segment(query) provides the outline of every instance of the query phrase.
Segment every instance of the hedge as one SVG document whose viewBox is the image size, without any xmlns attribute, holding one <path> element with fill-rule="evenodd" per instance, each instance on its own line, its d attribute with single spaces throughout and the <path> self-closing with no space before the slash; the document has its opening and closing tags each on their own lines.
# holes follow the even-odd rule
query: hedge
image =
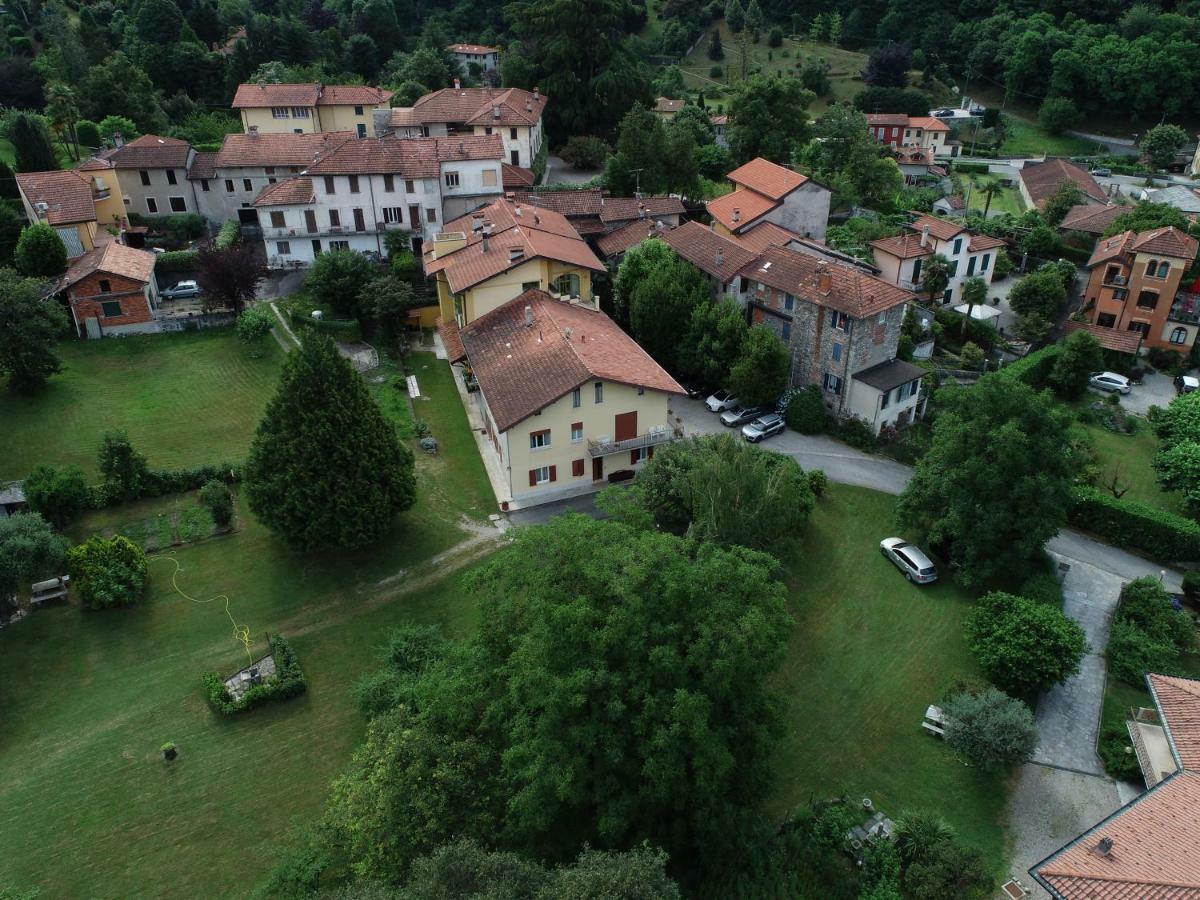
<svg viewBox="0 0 1200 900">
<path fill-rule="evenodd" d="M 218 250 L 224 250 L 229 248 L 237 241 L 240 236 L 240 226 L 237 219 L 229 219 L 223 223 L 214 241 L 214 247 Z"/>
<path fill-rule="evenodd" d="M 167 273 L 185 271 L 193 271 L 197 268 L 198 250 L 177 250 L 164 252 L 156 255 L 155 268 L 156 273 Z"/>
<path fill-rule="evenodd" d="M 1047 381 L 1060 352 L 1060 345 L 1053 344 L 1027 355 L 1021 359 L 1006 365 L 1000 370 L 1000 374 L 1018 379 L 1035 388 L 1044 387 Z"/>
<path fill-rule="evenodd" d="M 1100 536 L 1112 545 L 1139 550 L 1155 558 L 1173 562 L 1200 561 L 1200 525 L 1196 521 L 1130 500 L 1118 499 L 1093 487 L 1077 487 L 1073 493 L 1073 499 L 1068 518 L 1071 524 Z"/>
<path fill-rule="evenodd" d="M 990 170 L 988 164 L 982 163 L 955 162 L 953 166 L 953 171 L 960 173 L 989 174 Z"/>
<path fill-rule="evenodd" d="M 294 311 L 289 315 L 293 325 L 311 328 L 328 333 L 334 338 L 351 342 L 356 342 L 362 340 L 360 323 L 356 320 L 323 319 L 315 319 L 298 311 Z"/>
<path fill-rule="evenodd" d="M 287 699 L 306 692 L 306 681 L 297 656 L 289 642 L 282 635 L 274 635 L 268 640 L 276 667 L 276 674 L 247 690 L 240 700 L 234 701 L 223 680 L 216 672 L 207 672 L 202 676 L 208 702 L 214 710 L 225 715 L 231 715 L 269 702 Z"/>
<path fill-rule="evenodd" d="M 241 469 L 239 463 L 225 462 L 215 465 L 205 465 L 189 469 L 169 470 L 148 470 L 142 480 L 138 498 L 154 497 L 197 490 L 209 481 L 216 480 L 226 483 L 235 483 L 240 480 Z M 126 499 L 118 486 L 114 486 L 114 492 L 110 497 L 103 483 L 94 489 L 94 503 L 97 508 L 125 503 Z"/>
</svg>

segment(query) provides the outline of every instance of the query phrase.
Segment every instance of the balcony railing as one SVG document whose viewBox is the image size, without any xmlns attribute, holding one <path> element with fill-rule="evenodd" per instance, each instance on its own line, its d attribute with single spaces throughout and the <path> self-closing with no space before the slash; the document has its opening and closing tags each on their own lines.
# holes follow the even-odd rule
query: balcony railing
<svg viewBox="0 0 1200 900">
<path fill-rule="evenodd" d="M 1168 315 L 1169 320 L 1186 324 L 1200 324 L 1200 294 L 1181 291 L 1177 293 Z"/>
<path fill-rule="evenodd" d="M 1115 275 L 1111 276 L 1106 276 L 1103 281 L 1104 285 L 1127 286 L 1127 277 L 1123 275 Z"/>
<path fill-rule="evenodd" d="M 602 439 L 598 440 L 589 439 L 589 455 L 593 457 L 606 455 L 623 451 L 628 451 L 660 445 L 676 440 L 682 436 L 667 428 L 659 428 L 635 437 L 619 441 Z"/>
<path fill-rule="evenodd" d="M 921 281 L 913 281 L 901 279 L 899 285 L 902 289 L 915 292 L 919 292 L 924 290 L 923 286 Z"/>
</svg>

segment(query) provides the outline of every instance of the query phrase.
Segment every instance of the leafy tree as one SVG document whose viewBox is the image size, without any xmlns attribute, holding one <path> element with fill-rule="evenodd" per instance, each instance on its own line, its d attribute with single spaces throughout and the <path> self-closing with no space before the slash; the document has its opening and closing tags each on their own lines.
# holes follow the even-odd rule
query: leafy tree
<svg viewBox="0 0 1200 900">
<path fill-rule="evenodd" d="M 81 110 L 89 119 L 98 120 L 110 115 L 124 116 L 133 121 L 141 133 L 158 133 L 166 127 L 166 118 L 155 86 L 146 73 L 132 63 L 123 52 L 117 51 L 98 65 L 91 68 L 80 86 L 79 99 Z"/>
<path fill-rule="evenodd" d="M 1019 316 L 1013 330 L 1015 335 L 1021 340 L 1031 343 L 1035 343 L 1044 339 L 1053 327 L 1053 322 L 1041 314 L 1037 312 Z"/>
<path fill-rule="evenodd" d="M 135 139 L 142 134 L 133 120 L 121 115 L 107 115 L 98 123 L 98 129 L 103 140 L 111 140 L 118 136 L 126 141 Z"/>
<path fill-rule="evenodd" d="M 1078 672 L 1080 661 L 1088 648 L 1083 628 L 1057 608 L 1002 592 L 991 592 L 981 598 L 967 619 L 966 628 L 969 644 L 986 676 L 1003 690 L 1019 695 L 1030 696 L 1060 683 Z"/>
<path fill-rule="evenodd" d="M 941 706 L 946 718 L 945 737 L 946 743 L 976 765 L 988 767 L 1027 762 L 1036 750 L 1038 739 L 1037 728 L 1030 708 L 991 686 L 978 693 L 963 691 L 948 698 Z"/>
<path fill-rule="evenodd" d="M 705 386 L 716 386 L 724 383 L 741 354 L 746 339 L 747 329 L 744 312 L 733 300 L 726 298 L 718 302 L 708 300 L 698 303 L 693 310 L 688 327 L 679 347 L 678 364 L 682 372 L 692 376 Z"/>
<path fill-rule="evenodd" d="M 960 361 L 963 368 L 967 370 L 978 370 L 982 368 L 985 360 L 984 352 L 978 345 L 968 340 L 963 346 L 960 353 Z"/>
<path fill-rule="evenodd" d="M 708 58 L 716 63 L 725 57 L 719 28 L 713 28 L 708 46 Z"/>
<path fill-rule="evenodd" d="M 928 296 L 931 303 L 937 297 L 944 293 L 949 284 L 950 276 L 950 264 L 948 259 L 941 254 L 935 254 L 926 260 L 921 272 L 921 288 Z"/>
<path fill-rule="evenodd" d="M 27 392 L 42 386 L 50 376 L 61 370 L 60 361 L 55 351 L 55 344 L 67 327 L 66 314 L 58 303 L 43 300 L 39 282 L 18 276 L 12 269 L 4 268 L 0 270 L 0 375 L 7 375 L 9 387 L 13 390 Z"/>
<path fill-rule="evenodd" d="M 199 499 L 202 506 L 208 510 L 215 524 L 222 529 L 227 528 L 232 521 L 234 509 L 233 497 L 228 486 L 220 480 L 213 479 L 204 484 L 199 491 Z"/>
<path fill-rule="evenodd" d="M 809 385 L 793 393 L 785 410 L 785 420 L 788 427 L 800 433 L 809 435 L 821 433 L 825 430 L 828 414 L 820 389 L 814 385 Z"/>
<path fill-rule="evenodd" d="M 677 367 L 683 354 L 679 338 L 679 322 L 689 322 L 696 308 L 709 300 L 711 293 L 706 277 L 694 267 L 680 258 L 661 240 L 654 239 L 643 242 L 625 254 L 613 285 L 618 318 L 627 319 L 630 333 L 647 352 L 662 364 L 672 369 Z"/>
<path fill-rule="evenodd" d="M 23 584 L 61 573 L 67 547 L 67 541 L 55 533 L 50 524 L 37 513 L 21 512 L 0 520 L 0 599 L 6 601 Z"/>
<path fill-rule="evenodd" d="M 45 119 L 30 113 L 18 112 L 8 118 L 6 134 L 14 149 L 16 169 L 20 172 L 30 172 L 56 170 L 60 168 L 57 157 L 53 149 Z"/>
<path fill-rule="evenodd" d="M 758 550 L 777 550 L 795 539 L 804 527 L 815 502 L 810 480 L 791 457 L 771 453 L 728 434 L 697 436 L 662 448 L 641 468 L 632 487 L 605 489 L 599 501 L 601 507 L 619 520 L 646 528 L 660 528 L 725 545 L 739 545 Z"/>
<path fill-rule="evenodd" d="M 918 91 L 908 90 L 898 87 L 889 87 L 873 85 L 856 94 L 853 101 L 856 108 L 867 113 L 901 113 L 913 116 L 928 115 L 931 104 L 930 97 Z"/>
<path fill-rule="evenodd" d="M 711 180 L 719 180 L 733 168 L 731 153 L 725 148 L 714 143 L 696 148 L 695 158 L 698 170 L 698 174 Z"/>
<path fill-rule="evenodd" d="M 754 40 L 758 40 L 758 32 L 762 28 L 764 20 L 764 16 L 761 8 L 756 0 L 749 0 L 745 10 L 745 27 L 755 35 Z"/>
<path fill-rule="evenodd" d="M 1166 490 L 1180 492 L 1184 498 L 1191 513 L 1200 512 L 1200 444 L 1192 440 L 1184 440 L 1161 450 L 1156 455 L 1153 463 L 1159 484 Z"/>
<path fill-rule="evenodd" d="M 134 603 L 144 595 L 148 574 L 147 561 L 143 549 L 121 534 L 109 539 L 94 535 L 86 542 L 68 550 L 66 558 L 73 585 L 85 607 L 92 609 L 110 608 Z"/>
<path fill-rule="evenodd" d="M 890 41 L 876 47 L 869 55 L 867 65 L 862 74 L 863 81 L 870 86 L 904 88 L 908 85 L 908 74 L 912 66 L 912 58 L 911 49 L 906 45 Z"/>
<path fill-rule="evenodd" d="M 1161 124 L 1148 129 L 1142 138 L 1140 148 L 1144 157 L 1154 169 L 1162 169 L 1171 164 L 1177 153 L 1188 141 L 1188 134 L 1176 124 Z"/>
<path fill-rule="evenodd" d="M 689 103 L 681 108 L 670 121 L 667 129 L 678 129 L 686 131 L 691 135 L 695 148 L 713 144 L 715 139 L 713 126 L 707 111 L 695 104 Z"/>
<path fill-rule="evenodd" d="M 62 274 L 66 269 L 67 255 L 64 243 L 54 228 L 47 224 L 38 222 L 22 230 L 14 252 L 14 261 L 19 272 L 23 275 L 33 278 L 52 278 Z"/>
<path fill-rule="evenodd" d="M 968 308 L 963 320 L 961 335 L 965 340 L 971 322 L 974 306 L 986 304 L 987 282 L 977 276 L 972 276 L 964 281 L 962 285 L 962 301 Z"/>
<path fill-rule="evenodd" d="M 408 54 L 396 54 L 389 63 L 388 84 L 397 84 L 414 82 L 423 86 L 426 92 L 438 90 L 449 85 L 451 80 L 451 70 L 441 53 L 430 48 L 419 48 Z"/>
<path fill-rule="evenodd" d="M 1038 121 L 1042 128 L 1052 135 L 1058 135 L 1074 127 L 1079 123 L 1081 116 L 1073 101 L 1065 97 L 1049 97 L 1041 104 L 1038 114 Z"/>
<path fill-rule="evenodd" d="M 1170 205 L 1143 200 L 1138 202 L 1131 208 L 1117 216 L 1105 231 L 1103 237 L 1110 237 L 1128 230 L 1140 232 L 1168 226 L 1173 226 L 1184 231 L 1190 231 L 1192 224 L 1180 210 Z"/>
<path fill-rule="evenodd" d="M 76 123 L 80 117 L 74 90 L 68 85 L 57 82 L 49 85 L 47 89 L 47 101 L 46 114 L 51 125 L 57 133 L 64 148 L 73 159 L 79 159 L 79 144 L 76 132 Z"/>
<path fill-rule="evenodd" d="M 20 194 L 13 169 L 4 160 L 0 160 L 0 198 L 5 199 L 20 200 Z M 17 233 L 9 243 L 8 256 L 11 256 L 12 249 L 15 245 L 17 236 L 21 228 L 17 227 Z M 23 224 L 23 220 L 17 219 L 19 223 Z"/>
<path fill-rule="evenodd" d="M 941 900 L 951 897 L 967 900 L 980 900 L 994 890 L 994 880 L 978 851 L 961 844 L 952 828 L 936 816 L 919 813 L 905 813 L 897 823 L 895 842 L 901 862 L 903 896 L 911 900 Z"/>
<path fill-rule="evenodd" d="M 818 121 L 815 133 L 817 140 L 810 144 L 808 156 L 817 171 L 817 177 L 834 185 L 837 205 L 846 206 L 862 203 L 872 205 L 891 200 L 904 186 L 903 176 L 896 162 L 871 135 L 864 114 L 844 104 L 836 104 Z"/>
<path fill-rule="evenodd" d="M 749 329 L 740 355 L 730 371 L 730 387 L 745 403 L 773 409 L 777 399 L 787 386 L 791 365 L 791 354 L 789 349 L 772 329 L 764 325 L 757 325 Z"/>
<path fill-rule="evenodd" d="M 777 25 L 771 28 L 768 35 L 768 46 L 772 48 L 777 48 L 782 47 L 784 35 L 781 27 Z"/>
<path fill-rule="evenodd" d="M 605 179 L 607 187 L 617 195 L 632 195 L 636 190 L 645 193 L 660 193 L 694 187 L 696 180 L 695 144 L 688 118 L 682 128 L 665 125 L 660 118 L 645 107 L 635 106 L 622 118 L 615 152 L 606 164 Z"/>
<path fill-rule="evenodd" d="M 724 12 L 724 18 L 730 30 L 736 33 L 742 31 L 746 24 L 744 8 L 739 0 L 727 0 Z"/>
<path fill-rule="evenodd" d="M 1074 468 L 1064 417 L 1051 398 L 1009 378 L 991 373 L 970 388 L 947 387 L 936 395 L 940 412 L 934 424 L 931 448 L 918 462 L 913 477 L 898 502 L 897 513 L 902 522 L 924 530 L 934 546 L 943 546 L 959 566 L 959 578 L 970 586 L 998 576 L 1018 577 L 1027 572 L 1047 540 L 1064 525 Z"/>
<path fill-rule="evenodd" d="M 27 478 L 22 486 L 30 509 L 43 517 L 58 529 L 64 529 L 77 513 L 92 506 L 91 492 L 81 468 L 74 466 L 57 467 L 39 464 Z"/>
<path fill-rule="evenodd" d="M 202 303 L 206 309 L 228 308 L 233 310 L 235 315 L 242 316 L 245 305 L 256 296 L 259 281 L 266 275 L 266 267 L 261 257 L 250 244 L 239 242 L 222 250 L 209 245 L 201 246 L 197 258 L 197 281 L 202 290 Z M 318 262 L 328 254 L 322 254 Z"/>
<path fill-rule="evenodd" d="M 163 46 L 168 46 L 179 40 L 183 22 L 183 17 L 179 7 L 168 0 L 143 0 L 137 7 L 137 11 L 133 18 L 133 24 L 139 39 L 147 44 Z"/>
<path fill-rule="evenodd" d="M 560 156 L 578 170 L 591 170 L 603 167 L 611 152 L 611 148 L 602 139 L 591 136 L 573 136 L 568 139 L 567 146 L 560 152 Z"/>
<path fill-rule="evenodd" d="M 844 21 L 841 13 L 835 10 L 830 15 L 828 23 L 828 28 L 829 44 L 836 46 L 840 45 L 843 35 Z"/>
<path fill-rule="evenodd" d="M 1161 409 L 1153 422 L 1153 427 L 1163 447 L 1170 447 L 1182 442 L 1189 441 L 1200 443 L 1200 391 L 1178 395 L 1165 409 Z"/>
<path fill-rule="evenodd" d="M 809 139 L 809 129 L 806 111 L 815 98 L 811 92 L 803 88 L 796 79 L 777 75 L 771 76 L 753 75 L 739 83 L 734 89 L 729 103 L 730 117 L 727 135 L 735 160 L 742 163 L 758 156 L 779 163 L 790 163 L 793 151 Z"/>
<path fill-rule="evenodd" d="M 1060 224 L 1072 207 L 1083 203 L 1085 199 L 1082 190 L 1072 181 L 1066 180 L 1058 186 L 1055 192 L 1047 201 L 1042 213 L 1047 225 L 1056 227 Z"/>
<path fill-rule="evenodd" d="M 1103 365 L 1103 354 L 1099 342 L 1090 333 L 1081 330 L 1069 334 L 1063 343 L 1062 348 L 1048 378 L 1049 384 L 1057 395 L 1066 399 L 1074 399 L 1082 396 L 1087 387 L 1090 374 L 1101 369 Z"/>
<path fill-rule="evenodd" d="M 367 34 L 355 34 L 346 39 L 344 51 L 343 66 L 346 70 L 365 79 L 371 79 L 375 77 L 380 67 L 380 54 L 375 41 Z"/>
<path fill-rule="evenodd" d="M 265 306 L 258 306 L 244 311 L 237 319 L 235 329 L 240 340 L 248 344 L 257 344 L 271 332 L 275 322 L 275 318 Z"/>
<path fill-rule="evenodd" d="M 305 287 L 314 301 L 323 308 L 331 309 L 340 316 L 351 316 L 355 314 L 361 297 L 368 283 L 375 274 L 374 266 L 363 254 L 350 250 L 335 250 L 320 254 L 314 262 L 305 279 Z"/>
<path fill-rule="evenodd" d="M 402 333 L 408 312 L 426 302 L 415 293 L 412 283 L 394 269 L 377 276 L 368 283 L 359 302 L 359 313 L 380 323 L 388 340 L 394 342 Z"/>
<path fill-rule="evenodd" d="M 44 78 L 32 61 L 20 56 L 14 55 L 0 60 L 0 106 L 13 109 L 41 109 L 45 106 Z"/>
<path fill-rule="evenodd" d="M 1066 301 L 1067 295 L 1058 272 L 1050 269 L 1040 269 L 1024 277 L 1015 285 L 1010 293 L 1009 302 L 1013 311 L 1022 316 L 1037 315 L 1051 321 L 1056 318 L 1060 310 Z"/>
<path fill-rule="evenodd" d="M 149 468 L 145 456 L 135 449 L 124 430 L 113 430 L 104 433 L 98 457 L 99 467 L 104 480 L 104 492 L 107 497 L 130 501 L 142 496 L 150 476 Z"/>
<path fill-rule="evenodd" d="M 358 548 L 376 541 L 392 526 L 396 513 L 411 507 L 416 495 L 412 453 L 399 440 L 348 361 L 342 358 L 331 340 L 312 331 L 303 335 L 300 348 L 288 355 L 277 391 L 257 429 L 243 474 L 245 495 L 254 514 L 295 549 Z"/>
<path fill-rule="evenodd" d="M 1029 231 L 1021 240 L 1021 249 L 1032 257 L 1046 258 L 1057 252 L 1060 244 L 1058 237 L 1050 226 L 1045 224 L 1038 224 Z"/>
</svg>

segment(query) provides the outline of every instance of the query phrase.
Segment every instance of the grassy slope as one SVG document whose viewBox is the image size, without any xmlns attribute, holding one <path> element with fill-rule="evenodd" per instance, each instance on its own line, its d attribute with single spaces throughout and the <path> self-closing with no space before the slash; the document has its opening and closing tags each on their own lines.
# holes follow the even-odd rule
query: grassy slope
<svg viewBox="0 0 1200 900">
<path fill-rule="evenodd" d="M 788 733 L 780 743 L 777 764 L 781 778 L 770 808 L 776 817 L 806 800 L 845 793 L 855 798 L 871 797 L 877 807 L 893 817 L 906 810 L 939 810 L 967 840 L 981 849 L 994 869 L 1000 870 L 1005 854 L 1002 819 L 1006 791 L 1004 778 L 961 765 L 947 747 L 920 728 L 926 705 L 937 702 L 956 679 L 979 676 L 964 639 L 962 625 L 970 599 L 947 579 L 926 588 L 911 586 L 879 552 L 877 542 L 895 531 L 891 523 L 894 498 L 859 488 L 832 486 L 815 513 L 812 527 L 792 568 L 794 629 L 791 655 L 779 679 L 789 699 Z"/>
<path fill-rule="evenodd" d="M 275 386 L 283 353 L 273 340 L 263 341 L 261 358 L 254 359 L 230 329 L 211 329 L 198 332 L 64 343 L 59 347 L 64 371 L 33 396 L 22 396 L 0 389 L 0 420 L 3 424 L 5 452 L 0 453 L 0 479 L 24 477 L 37 463 L 77 463 L 92 476 L 97 475 L 96 455 L 105 430 L 125 427 L 134 445 L 146 455 L 153 468 L 172 468 L 239 460 L 245 457 L 254 429 Z"/>
<path fill-rule="evenodd" d="M 1132 435 L 1114 433 L 1099 426 L 1089 425 L 1083 426 L 1092 439 L 1096 456 L 1104 473 L 1119 465 L 1121 478 L 1130 488 L 1123 498 L 1133 500 L 1174 513 L 1182 513 L 1182 501 L 1177 493 L 1163 491 L 1158 484 L 1152 464 L 1153 458 L 1158 448 L 1157 439 L 1150 427 L 1143 422 L 1137 433 Z"/>
</svg>

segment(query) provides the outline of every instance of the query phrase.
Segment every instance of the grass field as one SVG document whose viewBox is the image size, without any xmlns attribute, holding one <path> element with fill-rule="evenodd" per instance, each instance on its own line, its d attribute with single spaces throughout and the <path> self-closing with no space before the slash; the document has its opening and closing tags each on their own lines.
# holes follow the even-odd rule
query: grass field
<svg viewBox="0 0 1200 900">
<path fill-rule="evenodd" d="M 80 464 L 91 477 L 97 474 L 96 456 L 104 431 L 125 428 L 135 447 L 146 455 L 152 468 L 173 468 L 240 460 L 246 455 L 253 431 L 275 387 L 283 354 L 273 339 L 262 342 L 262 356 L 255 359 L 230 329 L 211 329 L 190 333 L 135 336 L 117 339 L 63 342 L 59 348 L 64 370 L 35 395 L 25 396 L 0 388 L 0 444 L 0 480 L 24 477 L 37 463 Z"/>
<path fill-rule="evenodd" d="M 1178 493 L 1164 491 L 1158 484 L 1152 464 L 1158 449 L 1158 441 L 1152 429 L 1143 421 L 1136 434 L 1130 435 L 1116 433 L 1095 425 L 1083 426 L 1092 440 L 1095 454 L 1102 471 L 1106 475 L 1119 468 L 1120 482 L 1129 486 L 1122 498 L 1136 501 L 1174 513 L 1183 513 L 1183 503 Z"/>
<path fill-rule="evenodd" d="M 796 620 L 791 653 L 779 680 L 789 699 L 787 735 L 780 744 L 776 762 L 780 780 L 770 810 L 779 818 L 800 802 L 847 793 L 853 798 L 868 797 L 890 817 L 909 810 L 938 811 L 1000 871 L 1005 857 L 1002 818 L 1006 792 L 1004 777 L 963 766 L 946 746 L 919 727 L 928 704 L 937 702 L 956 679 L 980 677 L 965 643 L 962 626 L 971 599 L 947 579 L 926 587 L 912 586 L 878 551 L 878 541 L 895 532 L 892 522 L 893 497 L 858 488 L 833 485 L 815 513 L 792 570 L 792 610 Z"/>
<path fill-rule="evenodd" d="M 1082 156 L 1106 151 L 1094 142 L 1068 135 L 1052 135 L 1045 131 L 1033 120 L 1021 118 L 1015 115 L 1008 115 L 1006 119 L 1008 128 L 1006 138 L 1000 149 L 1001 156 L 1039 156 L 1043 154 L 1055 156 Z"/>
<path fill-rule="evenodd" d="M 968 199 L 968 205 L 970 209 L 982 212 L 987 204 L 987 198 L 982 192 L 987 184 L 1002 181 L 998 176 L 976 174 L 960 175 L 962 194 Z M 1024 203 L 1018 189 L 1009 187 L 1003 187 L 992 197 L 988 212 L 1009 213 L 1019 216 L 1024 210 Z"/>
</svg>

